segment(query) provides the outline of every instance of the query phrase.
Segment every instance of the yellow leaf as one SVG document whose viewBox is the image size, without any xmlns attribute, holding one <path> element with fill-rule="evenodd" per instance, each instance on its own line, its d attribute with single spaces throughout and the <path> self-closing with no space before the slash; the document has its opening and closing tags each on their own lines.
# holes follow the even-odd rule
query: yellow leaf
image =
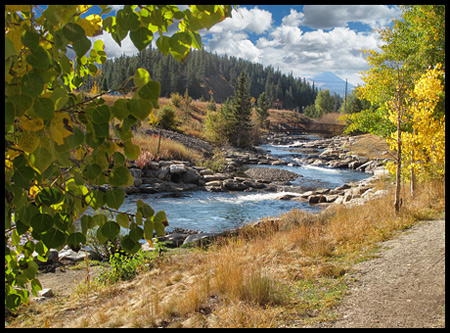
<svg viewBox="0 0 450 333">
<path fill-rule="evenodd" d="M 31 5 L 6 5 L 6 10 L 9 12 L 20 12 L 18 11 L 25 12 L 30 12 L 31 10 Z"/>
<path fill-rule="evenodd" d="M 92 37 L 98 34 L 98 32 L 102 30 L 102 18 L 98 15 L 95 14 L 87 16 L 85 19 L 79 19 L 77 23 L 85 30 L 86 36 Z"/>
<path fill-rule="evenodd" d="M 38 188 L 36 185 L 32 185 L 34 186 L 30 187 L 29 191 L 29 195 L 33 198 L 34 198 L 36 194 L 40 192 L 39 186 Z"/>
<path fill-rule="evenodd" d="M 38 147 L 39 143 L 39 139 L 37 135 L 33 132 L 26 132 L 19 138 L 18 142 L 19 148 L 28 153 L 33 153 L 36 148 Z"/>
<path fill-rule="evenodd" d="M 7 31 L 9 32 L 4 36 L 7 37 L 12 41 L 17 54 L 18 54 L 23 47 L 24 47 L 22 42 L 21 39 L 22 34 L 24 30 L 20 28 L 16 29 Z"/>
<path fill-rule="evenodd" d="M 56 113 L 50 124 L 50 131 L 52 139 L 59 145 L 61 145 L 64 143 L 63 139 L 73 133 L 73 127 L 72 122 L 70 118 L 67 114 L 63 113 Z"/>
<path fill-rule="evenodd" d="M 44 122 L 42 118 L 38 118 L 32 119 L 26 116 L 27 115 L 22 115 L 20 119 L 20 121 L 22 128 L 26 131 L 31 131 L 36 132 L 40 130 L 44 127 Z"/>
</svg>

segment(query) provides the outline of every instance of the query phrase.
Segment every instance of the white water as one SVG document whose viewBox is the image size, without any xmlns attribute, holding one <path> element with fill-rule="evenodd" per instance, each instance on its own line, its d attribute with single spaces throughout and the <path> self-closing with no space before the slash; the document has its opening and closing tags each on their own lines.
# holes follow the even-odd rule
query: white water
<svg viewBox="0 0 450 333">
<path fill-rule="evenodd" d="M 187 192 L 181 197 L 165 197 L 161 194 L 137 194 L 128 196 L 120 209 L 132 213 L 136 210 L 135 202 L 140 199 L 147 203 L 156 211 L 165 211 L 169 222 L 168 230 L 177 227 L 212 232 L 218 232 L 228 229 L 239 227 L 248 222 L 256 221 L 261 218 L 277 216 L 294 208 L 317 212 L 320 208 L 304 202 L 276 199 L 284 194 L 299 195 L 298 193 L 288 192 L 269 193 L 265 192 L 256 193 L 252 192 L 224 192 L 214 193 L 203 191 Z M 283 166 L 268 166 L 258 165 L 258 167 L 272 167 L 279 168 L 294 172 L 302 176 L 293 181 L 292 185 L 331 188 L 335 188 L 349 182 L 358 181 L 368 177 L 368 174 L 345 169 L 334 169 L 303 164 L 295 167 Z M 289 146 L 274 146 L 266 145 L 261 147 L 276 156 L 284 159 L 289 162 L 293 162 L 300 154 L 282 150 Z"/>
</svg>

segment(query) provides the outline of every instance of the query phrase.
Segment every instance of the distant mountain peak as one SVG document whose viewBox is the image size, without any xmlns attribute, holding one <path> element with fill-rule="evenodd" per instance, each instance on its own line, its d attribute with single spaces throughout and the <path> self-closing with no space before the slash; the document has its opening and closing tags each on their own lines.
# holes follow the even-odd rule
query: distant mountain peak
<svg viewBox="0 0 450 333">
<path fill-rule="evenodd" d="M 324 90 L 329 89 L 331 94 L 337 94 L 344 98 L 345 92 L 345 79 L 340 78 L 339 76 L 334 73 L 330 71 L 325 71 L 308 78 L 308 81 L 313 82 L 315 86 L 320 90 Z M 354 88 L 354 85 L 347 83 L 347 94 L 350 94 Z"/>
</svg>

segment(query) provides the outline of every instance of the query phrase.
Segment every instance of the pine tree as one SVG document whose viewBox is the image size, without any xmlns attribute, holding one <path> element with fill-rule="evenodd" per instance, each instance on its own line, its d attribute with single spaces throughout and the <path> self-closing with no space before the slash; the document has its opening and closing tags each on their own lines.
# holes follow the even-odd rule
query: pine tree
<svg viewBox="0 0 450 333">
<path fill-rule="evenodd" d="M 230 138 L 232 143 L 234 143 L 236 147 L 244 147 L 250 144 L 247 139 L 249 138 L 249 132 L 252 128 L 251 119 L 252 108 L 251 101 L 251 97 L 249 93 L 248 86 L 247 76 L 245 72 L 242 72 L 238 78 L 238 83 L 234 98 L 232 102 L 233 127 L 236 135 Z"/>
</svg>

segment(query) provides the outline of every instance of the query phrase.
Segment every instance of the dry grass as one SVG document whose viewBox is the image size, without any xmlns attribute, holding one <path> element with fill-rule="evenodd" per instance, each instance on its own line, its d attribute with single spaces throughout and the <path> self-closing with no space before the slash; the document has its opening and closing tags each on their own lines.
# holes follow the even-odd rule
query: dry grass
<svg viewBox="0 0 450 333">
<path fill-rule="evenodd" d="M 188 161 L 195 163 L 201 160 L 202 156 L 197 152 L 186 147 L 181 143 L 162 137 L 159 143 L 159 136 L 145 134 L 142 130 L 134 134 L 133 143 L 137 145 L 141 148 L 141 155 L 145 155 L 145 152 L 149 152 L 152 154 L 148 154 L 148 159 L 162 159 L 167 160 L 171 159 Z M 157 150 L 159 145 L 159 151 Z"/>
<path fill-rule="evenodd" d="M 265 227 L 246 227 L 239 236 L 218 241 L 206 249 L 182 249 L 169 253 L 148 272 L 140 275 L 132 281 L 116 284 L 105 290 L 91 289 L 89 297 L 80 298 L 78 304 L 76 295 L 66 301 L 72 303 L 71 311 L 61 311 L 66 307 L 63 300 L 54 301 L 63 303 L 56 306 L 45 305 L 46 311 L 34 311 L 33 325 L 45 321 L 55 327 L 274 327 L 308 324 L 315 320 L 327 320 L 333 317 L 332 309 L 344 295 L 346 274 L 352 264 L 369 257 L 376 248 L 376 243 L 392 237 L 401 229 L 409 228 L 417 219 L 432 218 L 439 212 L 445 210 L 445 184 L 441 182 L 422 184 L 415 199 L 410 198 L 406 186 L 404 187 L 402 212 L 396 216 L 392 207 L 392 194 L 357 207 L 338 206 L 330 208 L 318 215 L 296 210 L 284 214 L 278 222 L 267 222 Z M 21 326 L 18 319 L 15 326 Z"/>
<path fill-rule="evenodd" d="M 366 134 L 362 135 L 358 135 L 356 140 L 348 144 L 347 148 L 351 150 L 354 154 L 362 157 L 366 157 L 370 159 L 381 158 L 388 158 L 393 156 L 394 152 L 391 152 L 385 140 L 380 137 L 373 134 Z"/>
</svg>

